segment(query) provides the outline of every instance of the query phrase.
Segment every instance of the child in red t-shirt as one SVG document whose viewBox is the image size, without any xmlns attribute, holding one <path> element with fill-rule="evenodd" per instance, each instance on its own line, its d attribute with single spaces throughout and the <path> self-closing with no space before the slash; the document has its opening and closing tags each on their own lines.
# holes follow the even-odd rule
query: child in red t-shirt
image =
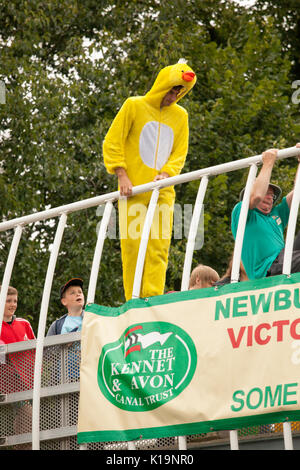
<svg viewBox="0 0 300 470">
<path fill-rule="evenodd" d="M 35 355 L 33 350 L 27 350 L 8 354 L 6 363 L 2 365 L 1 370 L 0 393 L 11 393 L 30 389 L 33 385 L 34 361 Z M 15 312 L 17 308 L 18 298 L 18 293 L 16 288 L 10 286 L 8 289 L 0 337 L 0 343 L 5 344 L 35 339 L 35 335 L 29 322 L 24 319 L 16 317 Z"/>
<path fill-rule="evenodd" d="M 1 332 L 0 338 L 1 342 L 7 344 L 27 340 L 35 339 L 35 335 L 29 322 L 27 320 L 15 317 L 15 312 L 17 308 L 18 298 L 18 293 L 16 288 L 10 287 L 8 289 L 5 307 Z"/>
<path fill-rule="evenodd" d="M 28 390 L 33 388 L 34 370 L 35 350 L 31 349 L 7 354 L 4 363 L 0 363 L 0 393 L 5 394 Z M 10 286 L 8 289 L 0 335 L 0 344 L 6 344 L 36 339 L 31 325 L 27 320 L 16 317 L 15 312 L 17 308 L 18 298 L 18 293 L 16 289 Z M 15 433 L 17 434 L 31 431 L 31 416 L 32 410 L 30 402 L 26 401 L 15 403 L 16 412 L 15 423 Z"/>
</svg>

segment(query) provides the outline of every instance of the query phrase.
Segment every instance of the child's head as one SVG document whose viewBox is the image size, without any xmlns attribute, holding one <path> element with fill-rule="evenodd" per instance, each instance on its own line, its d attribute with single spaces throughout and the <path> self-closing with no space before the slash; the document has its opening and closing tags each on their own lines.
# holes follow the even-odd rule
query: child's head
<svg viewBox="0 0 300 470">
<path fill-rule="evenodd" d="M 214 283 L 219 280 L 219 276 L 217 272 L 215 270 L 208 266 L 201 264 L 199 264 L 192 272 L 190 278 L 189 289 L 196 289 L 209 287 L 213 286 Z"/>
<path fill-rule="evenodd" d="M 18 291 L 14 287 L 10 286 L 8 288 L 5 306 L 4 311 L 3 321 L 10 322 L 17 308 L 18 298 Z M 0 285 L 0 291 L 1 289 L 2 285 L 1 287 Z"/>
<path fill-rule="evenodd" d="M 69 280 L 65 285 L 61 287 L 60 291 L 60 295 L 61 303 L 65 306 L 69 313 L 74 313 L 81 312 L 84 306 L 84 295 L 82 289 L 83 285 L 83 281 L 79 278 L 74 278 Z"/>
</svg>

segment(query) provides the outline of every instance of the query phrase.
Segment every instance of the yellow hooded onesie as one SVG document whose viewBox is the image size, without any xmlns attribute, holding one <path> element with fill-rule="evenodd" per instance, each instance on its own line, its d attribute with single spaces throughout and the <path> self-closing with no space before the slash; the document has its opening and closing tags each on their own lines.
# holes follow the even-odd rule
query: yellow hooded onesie
<svg viewBox="0 0 300 470">
<path fill-rule="evenodd" d="M 104 162 L 108 172 L 114 175 L 116 168 L 120 167 L 125 169 L 129 178 L 134 186 L 152 182 L 157 174 L 165 172 L 171 177 L 179 174 L 184 164 L 188 148 L 188 115 L 185 109 L 176 104 L 184 95 L 190 91 L 196 82 L 196 75 L 186 63 L 179 63 L 161 69 L 150 91 L 144 96 L 131 97 L 126 100 L 115 118 L 103 142 L 103 150 Z M 168 258 L 168 253 L 172 230 L 174 198 L 175 192 L 173 186 L 161 190 L 148 244 L 144 267 L 140 296 L 145 297 L 163 294 Z M 131 299 L 137 257 L 145 214 L 152 193 L 144 193 L 119 202 L 119 211 L 123 273 L 123 280 L 126 300 Z M 176 102 L 168 106 L 161 107 L 162 98 L 174 87 L 179 85 L 183 86 L 177 96 Z M 159 210 L 162 214 L 162 222 L 159 224 Z"/>
</svg>

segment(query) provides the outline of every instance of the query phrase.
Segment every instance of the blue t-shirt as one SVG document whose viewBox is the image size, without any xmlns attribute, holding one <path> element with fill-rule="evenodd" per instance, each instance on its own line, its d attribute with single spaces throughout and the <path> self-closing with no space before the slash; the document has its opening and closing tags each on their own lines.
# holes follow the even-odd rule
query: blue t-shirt
<svg viewBox="0 0 300 470">
<path fill-rule="evenodd" d="M 72 316 L 68 315 L 65 319 L 65 320 L 62 327 L 61 334 L 64 334 L 77 331 L 81 331 L 82 325 L 82 319 L 83 319 L 82 315 L 78 316 Z"/>
<path fill-rule="evenodd" d="M 247 221 L 246 224 L 241 258 L 245 269 L 249 279 L 258 279 L 266 276 L 269 268 L 280 252 L 284 247 L 284 230 L 287 225 L 290 211 L 285 197 L 282 202 L 274 207 L 268 215 L 264 214 L 256 208 L 248 211 Z M 231 229 L 235 239 L 238 225 L 242 202 L 239 202 L 234 208 L 232 212 Z"/>
</svg>

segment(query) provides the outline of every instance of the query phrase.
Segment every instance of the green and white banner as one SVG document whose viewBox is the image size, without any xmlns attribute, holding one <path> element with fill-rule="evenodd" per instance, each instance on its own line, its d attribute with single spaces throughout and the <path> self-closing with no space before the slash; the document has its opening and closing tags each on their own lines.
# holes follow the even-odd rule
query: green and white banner
<svg viewBox="0 0 300 470">
<path fill-rule="evenodd" d="M 86 307 L 82 329 L 78 442 L 121 441 L 192 434 L 300 419 L 300 273 L 289 276 L 284 275 L 258 280 L 226 285 L 218 289 L 212 288 L 180 292 L 150 298 L 130 300 L 117 309 L 91 304 Z"/>
</svg>

